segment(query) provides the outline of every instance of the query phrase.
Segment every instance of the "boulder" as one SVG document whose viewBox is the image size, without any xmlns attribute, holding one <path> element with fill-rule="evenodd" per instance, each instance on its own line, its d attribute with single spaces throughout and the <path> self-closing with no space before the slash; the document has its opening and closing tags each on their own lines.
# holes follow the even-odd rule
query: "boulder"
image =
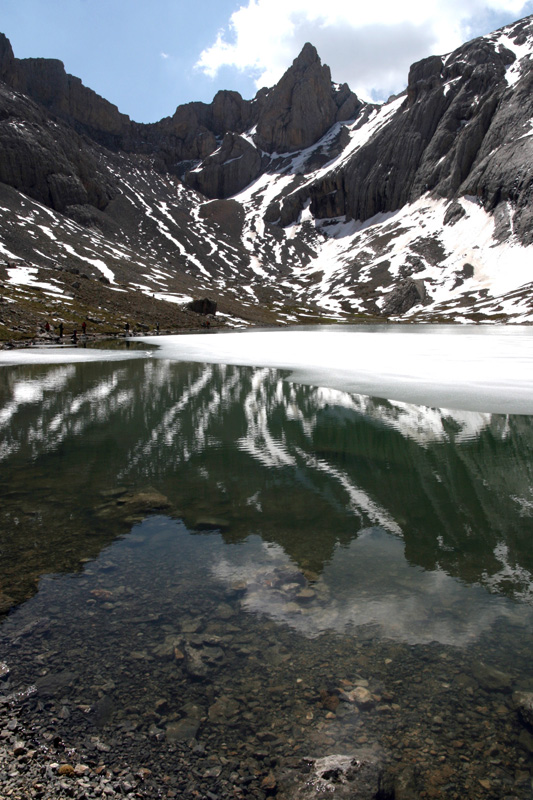
<svg viewBox="0 0 533 800">
<path fill-rule="evenodd" d="M 148 487 L 142 491 L 124 496 L 120 500 L 120 504 L 128 514 L 145 514 L 170 511 L 171 505 L 167 497 L 151 487 Z"/>
<path fill-rule="evenodd" d="M 208 298 L 203 298 L 199 299 L 196 299 L 189 303 L 186 307 L 190 310 L 196 313 L 204 315 L 215 315 L 217 311 L 217 302 L 212 300 Z"/>
<path fill-rule="evenodd" d="M 375 800 L 379 798 L 390 800 L 395 796 L 391 781 L 385 770 L 382 757 L 376 749 L 367 748 L 350 754 L 333 754 L 318 758 L 309 758 L 303 760 L 299 771 L 297 768 L 280 770 L 276 776 L 279 795 L 288 800 L 311 800 L 311 798 L 356 798 L 360 800 Z"/>
<path fill-rule="evenodd" d="M 167 742 L 187 741 L 195 738 L 200 724 L 200 718 L 194 717 L 185 717 L 175 722 L 169 723 L 166 727 L 166 738 Z"/>
<path fill-rule="evenodd" d="M 518 691 L 513 693 L 512 699 L 520 717 L 524 724 L 533 729 L 533 692 L 522 691 Z"/>
<path fill-rule="evenodd" d="M 473 666 L 472 672 L 474 677 L 482 689 L 486 691 L 509 691 L 512 681 L 510 675 L 482 662 L 476 662 Z"/>
</svg>

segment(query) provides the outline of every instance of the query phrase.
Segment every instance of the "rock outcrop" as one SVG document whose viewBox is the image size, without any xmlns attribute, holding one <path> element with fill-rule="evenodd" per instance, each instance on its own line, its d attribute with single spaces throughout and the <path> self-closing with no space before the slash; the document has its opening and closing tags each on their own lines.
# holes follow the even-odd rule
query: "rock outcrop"
<svg viewBox="0 0 533 800">
<path fill-rule="evenodd" d="M 426 293 L 424 285 L 422 281 L 407 279 L 398 284 L 387 297 L 386 301 L 381 312 L 386 316 L 400 316 L 404 314 L 416 305 L 423 303 L 426 299 Z"/>
<path fill-rule="evenodd" d="M 15 62 L 14 54 L 10 42 L 4 34 L 0 32 L 0 80 L 9 84 L 12 82 L 14 74 Z"/>
<path fill-rule="evenodd" d="M 70 206 L 88 204 L 99 210 L 103 210 L 114 195 L 112 184 L 99 165 L 96 152 L 73 131 L 67 127 L 53 123 L 40 106 L 19 94 L 15 94 L 4 84 L 0 84 L 0 181 L 19 190 L 54 209 L 63 212 Z"/>
<path fill-rule="evenodd" d="M 329 67 L 322 64 L 314 46 L 307 43 L 290 68 L 275 87 L 265 94 L 255 134 L 255 140 L 258 146 L 269 153 L 276 152 L 283 153 L 305 148 L 316 142 L 336 122 L 354 118 L 363 105 L 345 83 L 338 88 L 333 86 Z"/>
<path fill-rule="evenodd" d="M 220 142 L 227 133 L 242 133 L 254 125 L 258 110 L 257 104 L 244 100 L 237 91 L 219 91 L 210 104 L 194 102 L 178 106 L 173 116 L 156 123 L 147 125 L 132 123 L 127 132 L 123 147 L 129 152 L 157 155 L 163 162 L 163 169 L 182 176 L 201 161 L 213 153 L 219 146 Z"/>
<path fill-rule="evenodd" d="M 411 67 L 405 100 L 396 112 L 393 124 L 387 126 L 367 143 L 345 169 L 346 212 L 355 219 L 366 219 L 376 214 L 398 208 L 431 190 L 444 197 L 453 197 L 467 177 L 478 155 L 505 87 L 505 69 L 511 54 L 495 50 L 490 43 L 479 39 L 477 44 L 463 47 L 448 62 L 439 57 L 425 59 Z"/>
<path fill-rule="evenodd" d="M 16 67 L 11 83 L 14 89 L 30 97 L 42 105 L 55 115 L 67 121 L 74 127 L 81 131 L 86 131 L 103 144 L 110 146 L 120 144 L 122 134 L 129 123 L 129 117 L 120 113 L 116 107 L 90 89 L 84 86 L 80 79 L 66 73 L 63 63 L 58 60 L 39 58 L 16 60 Z"/>
<path fill-rule="evenodd" d="M 532 75 L 524 76 L 517 91 L 507 100 L 506 70 L 515 62 L 514 52 L 486 37 L 464 45 L 448 57 L 432 56 L 412 65 L 404 100 L 398 104 L 392 123 L 384 126 L 337 171 L 310 185 L 294 199 L 285 198 L 277 218 L 281 225 L 291 223 L 309 201 L 314 217 L 324 219 L 345 215 L 362 220 L 400 207 L 428 191 L 452 199 L 457 193 L 479 196 L 487 209 L 493 209 L 503 200 L 510 200 L 519 208 L 514 229 L 525 243 L 533 240 L 530 214 L 525 210 L 533 199 L 532 171 L 523 166 L 533 162 L 532 138 L 526 134 L 533 111 Z M 372 107 L 362 103 L 346 84 L 333 85 L 329 67 L 322 64 L 315 48 L 308 43 L 275 87 L 260 91 L 252 102 L 243 99 L 238 92 L 219 91 L 211 103 L 191 103 L 178 107 L 173 116 L 149 125 L 135 123 L 73 76 L 67 74 L 61 61 L 38 58 L 16 60 L 6 36 L 0 37 L 0 75 L 4 82 L 100 145 L 143 157 L 149 156 L 156 171 L 184 176 L 188 185 L 210 198 L 227 198 L 240 191 L 268 167 L 268 154 L 283 154 L 311 147 L 338 122 L 366 117 Z M 30 132 L 7 135 L 4 131 L 2 180 L 59 209 L 86 203 L 103 208 L 110 193 L 87 178 L 93 171 L 64 144 L 50 141 L 43 132 L 36 147 Z M 516 27 L 515 39 L 526 36 L 528 22 Z M 517 142 L 515 132 L 521 124 L 525 130 L 522 142 Z M 242 134 L 254 130 L 253 138 Z M 497 148 L 502 157 L 492 157 Z"/>
<path fill-rule="evenodd" d="M 210 198 L 226 198 L 240 191 L 258 177 L 261 172 L 263 161 L 261 154 L 248 140 L 237 134 L 229 132 L 225 135 L 221 146 L 212 154 L 206 158 L 198 169 L 188 172 L 185 176 L 185 181 L 191 188 L 195 189 Z"/>
<path fill-rule="evenodd" d="M 206 298 L 196 299 L 190 302 L 188 305 L 188 309 L 198 314 L 207 315 L 215 315 L 217 311 L 217 302 L 205 297 Z"/>
</svg>

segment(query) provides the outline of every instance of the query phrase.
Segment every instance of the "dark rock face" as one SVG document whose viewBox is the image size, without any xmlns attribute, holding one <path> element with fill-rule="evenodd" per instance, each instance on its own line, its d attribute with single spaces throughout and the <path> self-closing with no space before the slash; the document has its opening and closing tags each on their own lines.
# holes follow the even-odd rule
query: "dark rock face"
<svg viewBox="0 0 533 800">
<path fill-rule="evenodd" d="M 413 65 L 410 72 L 406 98 L 396 113 L 394 121 L 369 141 L 345 169 L 346 212 L 355 219 L 366 219 L 377 213 L 393 210 L 431 190 L 444 197 L 453 196 L 470 172 L 498 105 L 499 94 L 504 90 L 505 67 L 509 62 L 509 53 L 497 52 L 488 41 L 478 40 L 473 44 L 463 46 L 446 65 L 441 57 L 431 57 Z"/>
<path fill-rule="evenodd" d="M 426 292 L 422 281 L 408 280 L 403 281 L 394 288 L 387 298 L 382 310 L 382 313 L 387 316 L 400 316 L 404 314 L 416 305 L 422 303 L 426 298 Z"/>
<path fill-rule="evenodd" d="M 206 315 L 215 315 L 217 311 L 217 302 L 207 298 L 203 298 L 201 299 L 196 299 L 189 303 L 187 307 L 192 311 L 199 314 Z"/>
<path fill-rule="evenodd" d="M 446 212 L 443 220 L 444 224 L 452 226 L 461 219 L 465 216 L 465 212 L 463 208 L 457 201 L 451 203 Z"/>
<path fill-rule="evenodd" d="M 257 112 L 257 105 L 243 99 L 237 91 L 218 91 L 211 104 L 196 102 L 179 106 L 172 117 L 151 125 L 131 124 L 124 145 L 129 152 L 157 153 L 164 162 L 164 169 L 182 175 L 211 154 L 217 149 L 220 139 L 230 132 L 238 134 L 242 133 L 254 124 Z"/>
<path fill-rule="evenodd" d="M 504 201 L 512 202 L 514 209 L 513 231 L 525 245 L 533 241 L 533 222 L 530 211 L 533 200 L 533 138 L 528 134 L 533 113 L 533 73 L 523 74 L 514 92 L 507 91 L 506 71 L 516 58 L 511 51 L 487 39 L 478 39 L 463 46 L 446 58 L 433 56 L 411 66 L 407 90 L 390 121 L 336 171 L 284 198 L 282 203 L 268 209 L 266 221 L 284 225 L 292 224 L 308 201 L 317 220 L 345 216 L 363 221 L 381 212 L 393 211 L 431 191 L 437 196 L 452 199 L 458 196 L 472 195 L 480 198 L 486 210 L 493 211 Z M 321 136 L 324 127 L 333 123 L 333 100 L 326 88 L 330 73 L 320 63 L 313 48 L 307 46 L 279 84 L 269 93 L 257 129 L 256 141 L 267 150 L 287 150 L 304 147 Z M 445 218 L 445 224 L 454 224 L 464 213 L 459 204 L 454 204 Z M 502 211 L 498 218 L 501 239 L 510 233 L 510 222 Z M 314 98 L 320 98 L 320 113 L 308 101 L 306 92 L 311 88 Z M 372 108 L 358 106 L 359 119 L 363 119 Z M 522 26 L 526 32 L 532 25 L 529 17 Z M 313 117 L 313 125 L 306 120 L 309 114 Z M 521 127 L 524 137 L 516 139 Z M 303 126 L 309 136 L 300 133 Z"/>
<path fill-rule="evenodd" d="M 14 89 L 32 98 L 53 113 L 81 129 L 85 129 L 92 133 L 104 143 L 110 144 L 119 137 L 129 122 L 129 117 L 120 113 L 116 107 L 83 85 L 79 79 L 66 73 L 62 62 L 58 60 L 38 58 L 30 59 L 17 60 L 11 83 Z"/>
<path fill-rule="evenodd" d="M 304 148 L 316 142 L 334 123 L 355 117 L 363 105 L 345 84 L 336 91 L 332 85 L 329 67 L 321 64 L 316 50 L 311 44 L 307 43 L 298 57 L 276 86 L 269 91 L 264 101 L 258 122 L 255 140 L 259 147 L 270 153 L 275 151 L 282 153 Z"/>
<path fill-rule="evenodd" d="M 480 198 L 485 208 L 492 211 L 503 202 L 510 201 L 517 209 L 514 219 L 514 232 L 524 244 L 531 244 L 533 240 L 533 220 L 531 210 L 533 199 L 533 141 L 529 133 L 531 129 L 529 122 L 533 115 L 533 72 L 523 75 L 512 93 L 504 94 L 495 109 L 489 129 L 478 150 L 470 172 L 464 179 L 459 189 L 460 194 L 471 194 Z"/>
<path fill-rule="evenodd" d="M 13 78 L 15 64 L 15 60 L 12 48 L 10 42 L 4 34 L 0 33 L 0 80 L 10 83 Z"/>
<path fill-rule="evenodd" d="M 323 219 L 344 216 L 362 220 L 398 208 L 430 190 L 443 198 L 468 193 L 479 197 L 489 211 L 505 200 L 511 200 L 520 209 L 514 227 L 525 243 L 533 238 L 529 206 L 533 197 L 531 168 L 533 148 L 531 136 L 516 144 L 516 126 L 526 125 L 533 114 L 533 75 L 525 76 L 513 98 L 506 102 L 505 72 L 516 56 L 485 38 L 463 45 L 446 60 L 435 55 L 411 66 L 406 94 L 392 118 L 336 172 L 284 199 L 279 208 L 268 209 L 267 220 L 283 226 L 294 222 L 308 201 L 315 218 Z M 191 103 L 178 107 L 173 116 L 150 125 L 136 124 L 65 71 L 60 60 L 14 58 L 8 39 L 0 38 L 0 74 L 6 83 L 101 145 L 150 159 L 158 172 L 184 176 L 186 184 L 210 198 L 228 198 L 246 187 L 270 166 L 267 154 L 291 152 L 311 147 L 338 121 L 360 119 L 362 124 L 375 108 L 360 102 L 347 85 L 333 86 L 329 68 L 321 63 L 315 48 L 308 43 L 276 86 L 259 92 L 254 101 L 245 101 L 237 92 L 219 91 L 210 104 Z M 45 132 L 3 132 L 1 180 L 58 209 L 89 204 L 101 209 L 109 200 L 109 191 L 90 179 L 94 172 L 85 155 L 76 155 L 73 148 L 49 138 Z M 340 132 L 337 144 L 339 153 L 349 140 L 348 131 Z M 241 134 L 255 126 L 254 143 Z M 497 147 L 503 157 L 491 157 Z"/>
<path fill-rule="evenodd" d="M 109 181 L 102 173 L 95 154 L 73 131 L 52 123 L 40 107 L 20 95 L 14 95 L 4 84 L 0 84 L 0 181 L 20 190 L 56 210 L 64 212 L 69 205 L 89 204 L 98 209 L 104 209 L 113 195 L 113 191 Z"/>
<path fill-rule="evenodd" d="M 153 124 L 142 124 L 131 122 L 128 116 L 120 113 L 116 107 L 84 85 L 79 79 L 65 72 L 63 63 L 59 60 L 38 58 L 15 59 L 8 39 L 1 33 L 0 44 L 0 79 L 18 92 L 24 94 L 70 125 L 77 131 L 88 135 L 98 143 L 115 150 L 156 156 L 160 171 L 169 171 L 183 174 L 190 166 L 190 162 L 202 160 L 218 147 L 217 138 L 229 131 L 241 133 L 252 125 L 259 106 L 243 99 L 238 92 L 219 91 L 211 104 L 191 103 L 178 107 L 174 115 Z"/>
<path fill-rule="evenodd" d="M 261 174 L 262 159 L 258 150 L 243 137 L 233 133 L 227 133 L 224 138 L 221 147 L 206 159 L 198 170 L 186 174 L 185 181 L 190 187 L 199 191 L 210 198 L 227 198 L 243 189 Z"/>
</svg>

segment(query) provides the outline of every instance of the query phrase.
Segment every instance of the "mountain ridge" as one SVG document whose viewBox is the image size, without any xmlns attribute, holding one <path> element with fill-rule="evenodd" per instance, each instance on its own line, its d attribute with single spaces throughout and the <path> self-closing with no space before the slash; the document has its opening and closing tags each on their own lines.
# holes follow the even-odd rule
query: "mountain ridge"
<svg viewBox="0 0 533 800">
<path fill-rule="evenodd" d="M 3 304 L 0 308 L 0 334 L 5 339 L 15 332 L 5 314 L 40 293 L 48 315 L 107 317 L 110 327 L 121 325 L 133 307 L 149 326 L 164 318 L 167 328 L 202 324 L 183 307 L 194 296 L 210 295 L 219 302 L 218 324 L 277 323 L 326 319 L 417 319 L 423 321 L 532 321 L 533 311 L 530 270 L 533 188 L 532 91 L 533 16 L 467 43 L 448 55 L 425 58 L 411 67 L 405 92 L 379 106 L 359 100 L 346 84 L 334 85 L 314 46 L 308 43 L 278 83 L 247 101 L 236 92 L 219 91 L 210 104 L 190 102 L 156 124 L 136 123 L 65 71 L 60 61 L 16 58 L 6 37 L 0 34 L 0 249 Z M 87 283 L 71 280 L 72 270 L 86 276 Z"/>
</svg>

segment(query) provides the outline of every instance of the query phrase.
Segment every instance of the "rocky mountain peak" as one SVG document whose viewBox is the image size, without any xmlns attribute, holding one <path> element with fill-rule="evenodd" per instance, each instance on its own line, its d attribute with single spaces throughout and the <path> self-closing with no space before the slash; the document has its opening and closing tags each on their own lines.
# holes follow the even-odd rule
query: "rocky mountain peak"
<svg viewBox="0 0 533 800">
<path fill-rule="evenodd" d="M 292 66 L 297 69 L 305 69 L 315 63 L 321 64 L 321 60 L 315 47 L 310 42 L 306 42 L 303 47 L 299 55 L 294 60 Z"/>
<path fill-rule="evenodd" d="M 257 125 L 255 140 L 258 146 L 269 153 L 276 152 L 282 153 L 308 147 L 316 142 L 335 122 L 355 115 L 362 105 L 346 85 L 341 88 L 341 99 L 338 103 L 336 87 L 332 84 L 330 70 L 327 65 L 323 65 L 314 46 L 307 42 L 299 55 L 274 88 L 270 90 L 264 101 Z"/>
</svg>

